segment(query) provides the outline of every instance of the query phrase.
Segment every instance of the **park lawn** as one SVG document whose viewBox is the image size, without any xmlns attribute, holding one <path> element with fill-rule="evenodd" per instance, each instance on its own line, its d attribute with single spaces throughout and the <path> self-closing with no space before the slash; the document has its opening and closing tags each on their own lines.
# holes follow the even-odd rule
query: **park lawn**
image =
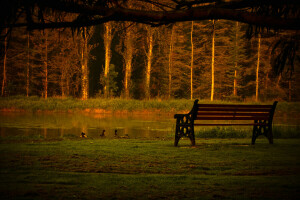
<svg viewBox="0 0 300 200">
<path fill-rule="evenodd" d="M 275 139 L 273 145 L 268 144 L 267 139 L 260 137 L 254 145 L 250 145 L 251 139 L 203 139 L 197 138 L 195 147 L 190 146 L 189 140 L 185 139 L 181 140 L 178 147 L 174 147 L 172 140 L 113 139 L 65 139 L 53 141 L 45 140 L 0 140 L 0 199 L 160 199 L 164 198 L 171 199 L 267 199 L 296 199 L 300 194 L 300 139 Z"/>
</svg>

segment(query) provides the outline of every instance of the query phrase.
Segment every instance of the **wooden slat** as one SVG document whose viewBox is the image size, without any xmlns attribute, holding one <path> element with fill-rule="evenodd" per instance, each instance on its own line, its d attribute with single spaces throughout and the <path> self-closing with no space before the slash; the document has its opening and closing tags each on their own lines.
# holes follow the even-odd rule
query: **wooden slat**
<svg viewBox="0 0 300 200">
<path fill-rule="evenodd" d="M 196 120 L 268 120 L 268 117 L 264 116 L 243 116 L 245 117 L 241 116 L 236 117 L 228 116 L 206 116 L 204 117 L 196 117 Z"/>
<path fill-rule="evenodd" d="M 203 108 L 199 108 L 198 112 L 199 111 L 225 111 L 242 112 L 270 112 L 271 109 L 267 108 L 250 108 L 252 109 L 247 108 L 243 108 L 235 107 L 237 108 L 225 107 L 207 107 Z"/>
<path fill-rule="evenodd" d="M 226 108 L 224 107 L 240 108 L 270 108 L 271 110 L 272 106 L 273 105 L 246 105 L 230 104 L 198 104 L 198 108 L 209 107 L 221 107 Z"/>
<path fill-rule="evenodd" d="M 250 126 L 255 125 L 266 126 L 269 124 L 265 123 L 260 124 L 256 123 L 244 123 L 238 124 L 234 123 L 236 124 L 194 124 L 194 126 Z"/>
<path fill-rule="evenodd" d="M 269 116 L 269 112 L 237 112 L 239 113 L 235 112 L 209 112 L 205 111 L 203 112 L 199 111 L 197 114 L 198 118 L 200 116 Z"/>
</svg>

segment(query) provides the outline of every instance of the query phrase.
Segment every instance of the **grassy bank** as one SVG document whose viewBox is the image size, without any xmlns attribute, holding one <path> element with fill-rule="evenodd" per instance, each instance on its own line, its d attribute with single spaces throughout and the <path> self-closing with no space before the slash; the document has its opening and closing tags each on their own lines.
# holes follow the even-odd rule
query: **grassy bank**
<svg viewBox="0 0 300 200">
<path fill-rule="evenodd" d="M 83 110 L 87 112 L 103 112 L 126 111 L 157 111 L 172 112 L 189 111 L 193 105 L 193 101 L 184 99 L 178 100 L 136 100 L 132 99 L 128 100 L 118 98 L 114 99 L 109 99 L 93 98 L 83 101 L 79 99 L 71 98 L 50 98 L 46 99 L 35 97 L 13 96 L 15 97 L 10 97 L 0 98 L 0 110 L 8 110 L 45 111 L 64 111 L 68 112 L 73 111 Z M 300 113 L 300 102 L 279 102 L 276 112 L 293 112 Z M 235 103 L 237 102 L 218 101 L 214 101 L 214 103 Z M 207 100 L 200 100 L 200 103 L 212 103 L 211 101 Z M 272 104 L 272 102 L 265 102 L 268 104 Z M 257 103 L 252 102 L 253 105 Z"/>
<path fill-rule="evenodd" d="M 7 141 L 2 138 L 0 146 L 0 191 L 1 199 L 164 199 L 260 199 L 296 199 L 300 194 L 299 190 L 300 182 L 300 161 L 299 157 L 300 145 L 300 140 L 280 139 L 273 145 L 269 145 L 265 139 L 258 139 L 256 145 L 249 145 L 248 139 L 199 139 L 196 147 L 191 147 L 189 140 L 182 140 L 178 148 L 173 147 L 173 141 L 124 139 L 96 139 L 49 141 Z"/>
</svg>

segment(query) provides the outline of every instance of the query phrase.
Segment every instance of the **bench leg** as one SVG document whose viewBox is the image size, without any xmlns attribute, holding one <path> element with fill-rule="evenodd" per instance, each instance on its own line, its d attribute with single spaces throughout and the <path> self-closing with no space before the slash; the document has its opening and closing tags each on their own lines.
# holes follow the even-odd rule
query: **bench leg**
<svg viewBox="0 0 300 200">
<path fill-rule="evenodd" d="M 189 137 L 191 141 L 192 146 L 195 146 L 195 138 L 194 131 L 194 127 L 193 125 L 190 129 L 189 133 Z"/>
<path fill-rule="evenodd" d="M 268 127 L 267 137 L 269 141 L 269 144 L 273 144 L 273 136 L 272 129 L 272 125 L 271 125 L 269 126 Z"/>
<path fill-rule="evenodd" d="M 253 146 L 255 143 L 256 138 L 260 135 L 262 135 L 266 136 L 269 141 L 270 144 L 273 144 L 273 137 L 272 130 L 272 126 L 264 126 L 254 125 L 253 127 L 252 144 Z M 255 120 L 255 124 L 256 123 L 259 121 Z"/>
<path fill-rule="evenodd" d="M 180 132 L 180 128 L 177 124 L 176 126 L 175 135 L 175 139 L 174 146 L 178 146 L 178 143 L 180 139 L 180 134 L 179 136 Z"/>
<path fill-rule="evenodd" d="M 252 145 L 256 144 L 255 143 L 255 141 L 258 135 L 257 134 L 258 129 L 257 131 L 258 128 L 255 124 L 253 127 L 252 141 Z"/>
</svg>

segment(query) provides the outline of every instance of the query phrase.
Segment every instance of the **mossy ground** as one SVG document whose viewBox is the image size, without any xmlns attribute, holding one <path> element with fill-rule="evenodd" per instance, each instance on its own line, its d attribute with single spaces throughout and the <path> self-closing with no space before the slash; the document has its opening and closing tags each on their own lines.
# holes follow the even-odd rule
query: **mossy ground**
<svg viewBox="0 0 300 200">
<path fill-rule="evenodd" d="M 66 139 L 51 141 L 42 139 L 10 140 L 0 139 L 0 193 L 1 199 L 221 199 L 296 199 L 300 194 L 299 190 L 300 184 L 300 139 L 277 139 L 273 145 L 268 144 L 267 138 L 258 138 L 256 145 L 250 145 L 250 139 L 205 139 L 197 138 L 195 147 L 190 146 L 189 140 L 181 140 L 178 147 L 173 147 L 173 140 L 110 139 Z"/>
</svg>

